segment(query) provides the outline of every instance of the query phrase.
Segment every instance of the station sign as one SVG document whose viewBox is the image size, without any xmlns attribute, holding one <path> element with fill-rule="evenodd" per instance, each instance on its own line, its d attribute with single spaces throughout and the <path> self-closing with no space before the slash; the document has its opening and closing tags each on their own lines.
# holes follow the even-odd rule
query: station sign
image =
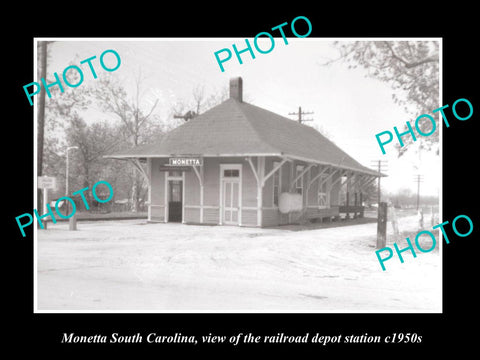
<svg viewBox="0 0 480 360">
<path fill-rule="evenodd" d="M 43 189 L 55 189 L 56 187 L 56 179 L 55 177 L 41 176 L 37 178 L 37 187 Z"/>
<path fill-rule="evenodd" d="M 174 167 L 195 166 L 203 166 L 203 158 L 201 157 L 170 157 L 169 160 L 169 166 Z"/>
</svg>

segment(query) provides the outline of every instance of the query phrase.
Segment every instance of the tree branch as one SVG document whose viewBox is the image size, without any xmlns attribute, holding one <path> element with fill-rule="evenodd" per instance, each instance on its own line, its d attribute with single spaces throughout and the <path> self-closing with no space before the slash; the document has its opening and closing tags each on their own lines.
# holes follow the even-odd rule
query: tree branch
<svg viewBox="0 0 480 360">
<path fill-rule="evenodd" d="M 423 65 L 423 64 L 437 61 L 437 56 L 431 56 L 419 61 L 411 62 L 405 60 L 396 54 L 394 50 L 387 40 L 383 42 L 387 47 L 388 47 L 391 53 L 392 57 L 396 59 L 405 65 L 406 68 L 412 68 Z"/>
<path fill-rule="evenodd" d="M 419 61 L 410 63 L 405 65 L 407 69 L 408 68 L 411 68 L 416 67 L 422 65 L 426 63 L 435 62 L 439 61 L 438 60 L 437 56 L 432 56 L 430 57 L 429 57 Z"/>
</svg>

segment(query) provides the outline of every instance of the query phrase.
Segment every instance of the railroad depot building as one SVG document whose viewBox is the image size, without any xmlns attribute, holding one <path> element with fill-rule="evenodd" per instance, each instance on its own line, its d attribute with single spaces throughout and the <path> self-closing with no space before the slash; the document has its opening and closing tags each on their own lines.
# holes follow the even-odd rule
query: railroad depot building
<svg viewBox="0 0 480 360">
<path fill-rule="evenodd" d="M 365 187 L 380 175 L 376 172 L 363 166 L 313 128 L 243 101 L 243 80 L 239 77 L 230 79 L 230 98 L 167 133 L 160 141 L 107 156 L 113 159 L 123 159 L 132 162 L 144 175 L 148 184 L 148 222 L 179 222 L 191 224 L 206 224 L 252 226 L 272 226 L 299 222 L 299 218 L 320 220 L 338 218 L 341 212 L 348 216 L 363 216 L 362 198 Z M 146 172 L 141 164 L 146 162 Z"/>
</svg>

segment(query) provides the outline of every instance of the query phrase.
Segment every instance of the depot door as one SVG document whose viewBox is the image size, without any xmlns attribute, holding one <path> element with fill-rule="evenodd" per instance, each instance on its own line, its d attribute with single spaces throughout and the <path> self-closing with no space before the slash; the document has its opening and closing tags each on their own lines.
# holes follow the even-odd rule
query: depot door
<svg viewBox="0 0 480 360">
<path fill-rule="evenodd" d="M 168 222 L 182 222 L 182 209 L 183 193 L 182 195 L 183 181 L 181 180 L 168 180 Z"/>
<path fill-rule="evenodd" d="M 238 180 L 223 180 L 223 222 L 226 224 L 231 224 L 238 225 L 239 221 L 239 188 L 240 184 Z"/>
<path fill-rule="evenodd" d="M 241 208 L 242 186 L 241 188 L 242 180 L 242 164 L 220 164 L 220 182 L 221 186 L 220 188 L 221 222 L 224 224 L 228 224 L 237 225 L 241 224 Z"/>
</svg>

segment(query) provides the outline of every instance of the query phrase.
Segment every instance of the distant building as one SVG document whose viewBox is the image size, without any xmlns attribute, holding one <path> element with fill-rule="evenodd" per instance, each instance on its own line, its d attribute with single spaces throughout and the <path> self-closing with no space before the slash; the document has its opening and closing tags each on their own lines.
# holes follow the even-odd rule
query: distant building
<svg viewBox="0 0 480 360">
<path fill-rule="evenodd" d="M 243 101 L 243 78 L 232 78 L 230 82 L 230 98 L 169 132 L 158 142 L 109 155 L 113 159 L 126 159 L 134 163 L 145 176 L 148 183 L 148 220 L 154 222 L 169 222 L 176 221 L 186 223 L 250 226 L 271 226 L 296 222 L 301 217 L 308 219 L 330 219 L 338 216 L 342 212 L 358 215 L 363 214 L 362 199 L 364 187 L 378 176 L 377 172 L 363 166 L 313 128 L 289 119 Z M 346 187 L 346 204 L 340 204 L 339 192 L 342 187 Z M 146 162 L 147 172 L 143 171 L 140 162 Z"/>
</svg>

